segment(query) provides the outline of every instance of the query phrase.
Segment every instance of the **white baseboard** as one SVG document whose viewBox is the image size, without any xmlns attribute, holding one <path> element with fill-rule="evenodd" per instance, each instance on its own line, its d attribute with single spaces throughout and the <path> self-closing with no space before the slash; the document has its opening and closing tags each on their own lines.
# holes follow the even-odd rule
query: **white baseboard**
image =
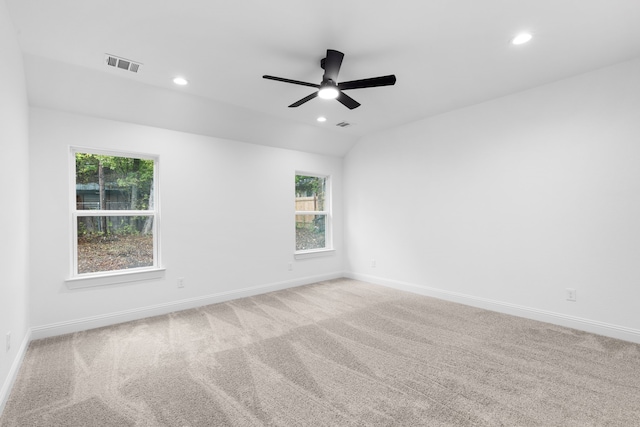
<svg viewBox="0 0 640 427">
<path fill-rule="evenodd" d="M 571 328 L 640 344 L 640 330 L 583 318 L 568 315 L 509 303 L 435 288 L 358 273 L 345 273 L 345 277 L 380 285 L 417 294 L 423 295 L 507 314 Z"/>
<path fill-rule="evenodd" d="M 227 301 L 295 287 L 338 278 L 345 277 L 345 272 L 336 272 L 317 276 L 311 276 L 293 280 L 249 287 L 237 290 L 221 292 L 204 296 L 186 299 L 150 306 L 78 319 L 33 327 L 31 329 L 31 339 L 35 340 L 55 336 L 87 330 L 169 313 Z"/>
<path fill-rule="evenodd" d="M 10 394 L 10 392 L 17 377 L 20 367 L 25 356 L 31 340 L 31 331 L 29 328 L 19 348 L 9 371 L 8 375 L 0 389 L 0 416 L 2 415 Z"/>
</svg>

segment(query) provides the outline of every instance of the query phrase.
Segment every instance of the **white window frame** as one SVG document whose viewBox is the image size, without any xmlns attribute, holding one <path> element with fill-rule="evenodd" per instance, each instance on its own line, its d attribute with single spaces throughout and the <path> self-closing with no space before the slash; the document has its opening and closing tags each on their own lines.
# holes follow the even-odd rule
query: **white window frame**
<svg viewBox="0 0 640 427">
<path fill-rule="evenodd" d="M 72 289 L 156 279 L 164 277 L 165 268 L 161 267 L 160 232 L 161 227 L 160 212 L 159 156 L 155 155 L 133 152 L 97 149 L 85 147 L 71 146 L 69 153 L 69 170 L 70 174 L 69 197 L 69 203 L 71 227 L 71 252 L 70 275 L 66 282 L 68 287 Z M 153 209 L 145 210 L 78 210 L 76 202 L 76 153 L 82 153 L 143 159 L 154 161 L 153 203 Z M 152 266 L 88 273 L 78 273 L 78 218 L 89 216 L 153 216 L 153 255 L 154 261 Z"/>
<path fill-rule="evenodd" d="M 295 171 L 294 180 L 294 206 L 295 204 L 295 176 L 307 176 L 325 179 L 325 193 L 324 210 L 320 211 L 294 211 L 294 228 L 297 215 L 321 215 L 325 216 L 325 247 L 312 249 L 300 250 L 296 249 L 297 241 L 294 241 L 294 259 L 302 259 L 333 254 L 335 251 L 333 247 L 333 229 L 332 206 L 332 180 L 330 175 L 301 171 Z"/>
</svg>

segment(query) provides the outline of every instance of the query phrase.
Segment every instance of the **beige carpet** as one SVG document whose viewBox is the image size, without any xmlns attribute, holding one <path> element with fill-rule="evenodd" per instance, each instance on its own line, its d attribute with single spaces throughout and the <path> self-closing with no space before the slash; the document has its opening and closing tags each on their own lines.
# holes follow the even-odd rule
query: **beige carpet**
<svg viewBox="0 0 640 427">
<path fill-rule="evenodd" d="M 1 420 L 1 426 L 379 426 L 640 426 L 640 346 L 587 333 L 405 293 L 355 281 L 336 280 L 88 331 L 32 342 Z"/>
</svg>

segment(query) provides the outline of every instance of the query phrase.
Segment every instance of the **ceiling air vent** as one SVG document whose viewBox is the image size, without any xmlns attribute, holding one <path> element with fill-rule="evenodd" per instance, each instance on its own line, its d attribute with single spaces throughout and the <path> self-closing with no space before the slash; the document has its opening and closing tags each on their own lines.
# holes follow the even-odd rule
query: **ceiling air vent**
<svg viewBox="0 0 640 427">
<path fill-rule="evenodd" d="M 112 55 L 108 54 L 105 54 L 105 61 L 108 66 L 125 70 L 130 71 L 134 73 L 138 73 L 142 64 L 129 60 Z"/>
<path fill-rule="evenodd" d="M 351 126 L 351 123 L 350 123 L 343 121 L 344 122 L 337 123 L 336 126 L 344 128 L 347 127 Z"/>
</svg>

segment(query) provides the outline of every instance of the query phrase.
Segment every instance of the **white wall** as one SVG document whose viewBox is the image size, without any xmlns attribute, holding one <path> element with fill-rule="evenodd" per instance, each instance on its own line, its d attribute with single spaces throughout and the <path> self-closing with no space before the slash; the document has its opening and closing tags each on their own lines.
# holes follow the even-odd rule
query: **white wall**
<svg viewBox="0 0 640 427">
<path fill-rule="evenodd" d="M 640 60 L 635 60 L 506 97 L 416 122 L 361 140 L 345 159 L 345 238 L 347 245 L 347 268 L 354 276 L 427 294 L 556 322 L 640 342 L 640 162 Z M 566 301 L 565 288 L 577 289 L 577 302 Z"/>
<path fill-rule="evenodd" d="M 341 276 L 343 271 L 342 228 L 342 158 L 256 145 L 32 107 L 30 114 L 31 180 L 31 251 L 32 315 L 33 337 L 40 337 L 183 308 L 234 297 Z M 162 261 L 167 270 L 165 280 L 141 282 L 70 291 L 64 281 L 69 276 L 70 254 L 69 184 L 68 158 L 70 145 L 148 153 L 159 155 L 162 227 Z M 335 225 L 334 242 L 337 250 L 335 255 L 297 261 L 292 258 L 295 245 L 294 216 L 294 177 L 296 169 L 330 174 L 333 178 Z M 177 277 L 184 277 L 185 288 L 177 288 Z M 293 263 L 293 271 L 288 270 L 289 262 Z"/>
<path fill-rule="evenodd" d="M 0 207 L 0 269 L 2 275 L 0 285 L 0 413 L 3 407 L 18 366 L 21 354 L 28 339 L 28 214 L 29 210 L 28 199 L 28 106 L 21 54 L 13 25 L 9 17 L 5 2 L 0 0 L 0 81 L 0 183 L 2 183 L 2 193 Z M 11 350 L 5 351 L 5 339 L 7 332 L 11 332 Z"/>
</svg>

